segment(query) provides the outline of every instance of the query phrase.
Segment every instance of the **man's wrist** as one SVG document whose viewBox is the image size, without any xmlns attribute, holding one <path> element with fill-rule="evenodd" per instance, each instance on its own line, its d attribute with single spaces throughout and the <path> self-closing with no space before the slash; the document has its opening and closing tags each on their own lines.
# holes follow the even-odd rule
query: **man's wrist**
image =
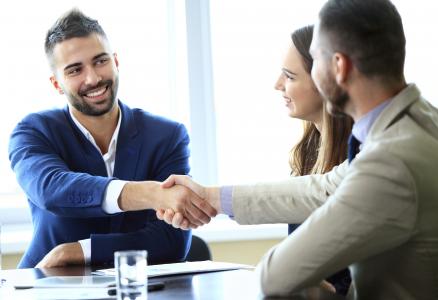
<svg viewBox="0 0 438 300">
<path fill-rule="evenodd" d="M 85 260 L 82 248 L 79 242 L 73 242 L 71 243 L 67 243 L 59 245 L 60 255 L 61 255 L 60 260 L 64 263 L 61 263 L 61 265 L 65 264 L 84 265 L 85 265 Z"/>
<path fill-rule="evenodd" d="M 206 189 L 205 188 L 207 196 L 206 199 L 213 208 L 215 208 L 218 214 L 222 214 L 223 213 L 220 196 L 220 188 L 218 187 L 208 187 Z"/>
<path fill-rule="evenodd" d="M 150 181 L 145 181 L 141 182 L 130 182 L 126 183 L 121 192 L 118 200 L 118 204 L 121 210 L 125 211 L 129 211 L 149 209 L 155 209 L 155 207 L 157 196 L 161 187 L 158 182 Z"/>
</svg>

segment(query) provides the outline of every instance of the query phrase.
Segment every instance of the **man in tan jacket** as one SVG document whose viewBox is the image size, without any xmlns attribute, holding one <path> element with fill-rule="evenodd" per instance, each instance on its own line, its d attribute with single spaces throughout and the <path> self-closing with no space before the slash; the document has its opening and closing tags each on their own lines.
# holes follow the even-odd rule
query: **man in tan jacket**
<svg viewBox="0 0 438 300">
<path fill-rule="evenodd" d="M 268 295 L 286 295 L 315 284 L 340 269 L 349 266 L 352 274 L 355 297 L 362 299 L 438 299 L 438 186 L 437 182 L 438 162 L 438 111 L 424 99 L 414 84 L 407 85 L 404 78 L 405 40 L 401 18 L 390 0 L 329 0 L 320 11 L 311 48 L 314 61 L 312 76 L 320 92 L 326 99 L 330 113 L 348 113 L 355 121 L 349 147 L 349 160 L 325 175 L 314 175 L 295 178 L 282 182 L 218 188 L 205 188 L 183 176 L 172 176 L 165 185 L 184 184 L 209 201 L 218 211 L 233 216 L 239 224 L 292 223 L 305 222 L 295 232 L 267 253 L 257 268 L 263 292 Z M 157 215 L 177 227 L 187 228 L 191 225 L 181 212 L 159 211 Z"/>
</svg>

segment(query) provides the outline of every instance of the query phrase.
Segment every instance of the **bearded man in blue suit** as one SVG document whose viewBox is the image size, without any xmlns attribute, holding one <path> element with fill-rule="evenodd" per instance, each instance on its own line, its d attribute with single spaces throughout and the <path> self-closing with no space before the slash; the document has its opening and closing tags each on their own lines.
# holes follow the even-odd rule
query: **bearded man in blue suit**
<svg viewBox="0 0 438 300">
<path fill-rule="evenodd" d="M 172 174 L 187 174 L 189 170 L 189 138 L 183 125 L 148 113 L 139 109 L 132 109 L 117 99 L 118 77 L 118 62 L 116 54 L 112 52 L 105 33 L 97 21 L 86 16 L 77 10 L 71 10 L 55 22 L 46 35 L 45 49 L 53 74 L 50 80 L 58 92 L 66 96 L 69 104 L 63 109 L 56 109 L 30 114 L 19 123 L 12 133 L 9 148 L 9 157 L 18 181 L 27 196 L 32 215 L 34 230 L 33 238 L 19 265 L 20 268 L 62 266 L 72 264 L 103 264 L 112 262 L 114 251 L 144 249 L 148 251 L 148 260 L 150 264 L 183 261 L 191 242 L 191 232 L 177 229 L 157 219 L 153 210 L 163 207 L 174 207 L 178 201 L 195 196 L 187 189 L 179 186 L 172 190 L 163 189 L 158 181 L 162 181 Z M 208 218 L 207 214 L 193 205 L 186 209 L 188 214 Z"/>
</svg>

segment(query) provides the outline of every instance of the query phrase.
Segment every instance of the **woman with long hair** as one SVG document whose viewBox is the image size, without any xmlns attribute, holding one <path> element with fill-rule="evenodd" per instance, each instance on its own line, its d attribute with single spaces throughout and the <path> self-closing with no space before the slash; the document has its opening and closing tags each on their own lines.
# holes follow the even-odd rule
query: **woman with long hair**
<svg viewBox="0 0 438 300">
<path fill-rule="evenodd" d="M 275 86 L 277 90 L 282 91 L 291 117 L 303 120 L 304 130 L 301 140 L 295 145 L 290 154 L 290 160 L 291 174 L 297 176 L 325 173 L 341 163 L 346 159 L 348 138 L 351 132 L 352 120 L 348 117 L 334 117 L 327 112 L 322 98 L 313 82 L 310 75 L 313 62 L 309 50 L 313 34 L 313 26 L 306 26 L 292 32 L 292 44 L 285 58 L 281 74 Z"/>
<path fill-rule="evenodd" d="M 345 161 L 347 156 L 347 145 L 353 122 L 350 117 L 334 117 L 327 112 L 324 102 L 311 77 L 311 72 L 313 61 L 309 51 L 313 33 L 313 26 L 307 26 L 292 32 L 292 43 L 285 57 L 281 73 L 275 85 L 276 89 L 282 92 L 286 107 L 288 108 L 290 117 L 304 120 L 304 130 L 301 139 L 293 148 L 290 153 L 291 176 L 300 176 L 312 174 L 321 174 L 329 172 L 336 166 Z M 351 280 L 349 272 L 346 268 L 326 279 L 335 289 L 337 293 L 345 295 L 348 291 Z M 158 210 L 157 216 L 176 227 L 188 228 L 190 224 L 179 213 L 175 214 L 172 210 Z M 207 196 L 209 192 L 186 177 L 173 176 L 162 186 L 170 186 L 174 184 L 185 184 L 203 197 Z M 293 232 L 300 224 L 289 224 L 289 233 Z M 232 192 L 222 187 L 220 201 L 223 201 L 222 196 Z M 219 193 L 217 188 L 211 188 L 216 190 L 215 194 Z"/>
<path fill-rule="evenodd" d="M 313 62 L 309 50 L 313 34 L 313 26 L 307 26 L 292 32 L 292 44 L 287 53 L 283 65 L 282 72 L 276 83 L 275 88 L 282 92 L 291 117 L 303 120 L 303 134 L 300 140 L 291 150 L 289 162 L 292 176 L 300 176 L 312 174 L 322 174 L 330 171 L 345 160 L 347 156 L 347 145 L 353 122 L 350 117 L 334 117 L 327 112 L 326 107 L 310 75 Z M 351 281 L 348 270 L 343 270 L 327 279 L 335 288 L 338 293 L 346 295 Z M 289 224 L 288 233 L 292 233 L 300 224 Z"/>
</svg>

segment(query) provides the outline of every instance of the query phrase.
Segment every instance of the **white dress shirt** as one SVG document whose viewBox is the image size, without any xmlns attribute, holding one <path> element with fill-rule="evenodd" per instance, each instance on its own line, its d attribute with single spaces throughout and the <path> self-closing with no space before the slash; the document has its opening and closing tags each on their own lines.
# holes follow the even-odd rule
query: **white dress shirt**
<svg viewBox="0 0 438 300">
<path fill-rule="evenodd" d="M 107 153 L 103 154 L 89 131 L 75 118 L 70 109 L 69 110 L 70 115 L 75 124 L 84 135 L 95 147 L 101 154 L 109 177 L 113 175 L 116 155 L 117 141 L 119 131 L 122 117 L 119 107 L 119 116 L 117 125 L 110 142 Z M 112 214 L 123 212 L 118 205 L 118 199 L 124 186 L 128 182 L 120 180 L 112 180 L 107 187 L 105 197 L 102 203 L 102 208 L 107 214 Z M 91 238 L 78 241 L 80 242 L 84 256 L 85 264 L 89 264 L 91 259 Z"/>
</svg>

